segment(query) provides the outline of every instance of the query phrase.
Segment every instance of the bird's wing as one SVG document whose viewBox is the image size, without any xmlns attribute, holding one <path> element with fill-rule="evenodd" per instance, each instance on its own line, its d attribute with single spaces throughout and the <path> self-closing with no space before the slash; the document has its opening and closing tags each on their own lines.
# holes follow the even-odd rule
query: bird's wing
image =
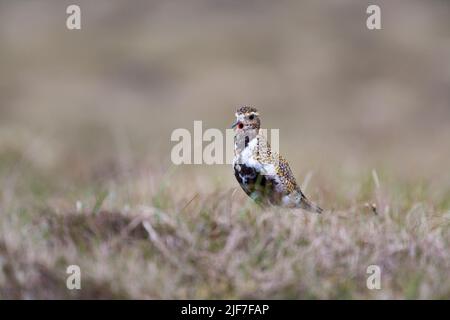
<svg viewBox="0 0 450 320">
<path fill-rule="evenodd" d="M 314 212 L 322 212 L 321 208 L 308 200 L 299 187 L 287 161 L 282 156 L 275 152 L 272 152 L 269 144 L 263 135 L 258 138 L 258 155 L 259 161 L 267 167 L 274 168 L 270 171 L 273 176 L 268 179 L 274 179 L 277 183 L 277 190 L 292 199 L 291 205 Z"/>
<path fill-rule="evenodd" d="M 258 136 L 258 148 L 257 146 L 258 153 L 257 157 L 260 162 L 268 165 L 272 165 L 274 169 L 273 173 L 281 183 L 283 187 L 283 193 L 288 194 L 296 190 L 300 190 L 298 186 L 294 176 L 290 168 L 288 163 L 282 156 L 277 153 L 272 151 L 269 144 L 264 136 L 260 135 L 262 136 Z"/>
<path fill-rule="evenodd" d="M 280 177 L 280 178 L 286 189 L 286 193 L 289 194 L 297 190 L 301 192 L 299 187 L 298 186 L 294 176 L 291 170 L 287 161 L 280 155 L 275 155 L 275 157 L 278 156 L 278 161 L 276 168 L 277 173 Z"/>
</svg>

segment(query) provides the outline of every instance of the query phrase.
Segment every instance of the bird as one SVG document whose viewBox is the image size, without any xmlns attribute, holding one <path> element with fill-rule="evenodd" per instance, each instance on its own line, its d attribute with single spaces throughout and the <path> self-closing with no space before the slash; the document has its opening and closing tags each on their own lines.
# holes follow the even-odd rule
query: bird
<svg viewBox="0 0 450 320">
<path fill-rule="evenodd" d="M 256 108 L 248 106 L 243 106 L 238 108 L 235 114 L 236 120 L 231 127 L 234 131 L 234 156 L 232 164 L 235 177 L 245 193 L 257 203 L 263 206 L 278 206 L 288 208 L 300 208 L 311 212 L 322 213 L 323 209 L 316 204 L 308 200 L 299 187 L 291 170 L 288 163 L 282 156 L 277 153 L 272 151 L 266 137 L 260 134 L 260 127 L 261 123 L 258 110 Z"/>
</svg>

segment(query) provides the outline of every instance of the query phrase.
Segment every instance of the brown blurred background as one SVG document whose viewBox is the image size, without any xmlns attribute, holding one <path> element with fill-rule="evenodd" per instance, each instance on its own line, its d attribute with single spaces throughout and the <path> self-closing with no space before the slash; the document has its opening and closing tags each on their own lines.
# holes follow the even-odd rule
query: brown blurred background
<svg viewBox="0 0 450 320">
<path fill-rule="evenodd" d="M 280 128 L 281 150 L 292 163 L 297 176 L 302 177 L 309 171 L 319 172 L 323 183 L 342 172 L 370 172 L 373 167 L 408 178 L 431 180 L 437 179 L 450 185 L 450 2 L 435 0 L 359 1 L 355 0 L 337 1 L 114 1 L 110 0 L 82 1 L 1 1 L 0 6 L 0 151 L 2 162 L 14 164 L 14 153 L 27 158 L 44 173 L 67 175 L 67 180 L 92 176 L 92 172 L 110 176 L 122 164 L 170 168 L 170 133 L 176 128 L 193 129 L 193 120 L 204 120 L 204 127 L 228 128 L 238 105 L 249 104 L 260 109 L 264 128 Z M 366 9 L 369 4 L 378 4 L 382 11 L 382 31 L 369 31 L 366 27 Z M 66 29 L 66 6 L 76 3 L 81 6 L 82 30 L 72 31 Z M 228 167 L 217 166 L 211 169 L 227 172 Z M 232 174 L 226 177 L 234 185 Z"/>
</svg>

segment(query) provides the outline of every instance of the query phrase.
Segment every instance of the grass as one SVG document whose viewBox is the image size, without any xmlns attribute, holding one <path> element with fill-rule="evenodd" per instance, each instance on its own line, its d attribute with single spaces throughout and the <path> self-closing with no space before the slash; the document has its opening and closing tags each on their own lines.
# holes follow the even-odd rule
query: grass
<svg viewBox="0 0 450 320">
<path fill-rule="evenodd" d="M 450 298 L 448 271 L 450 264 L 450 213 L 447 206 L 437 207 L 428 201 L 412 202 L 413 197 L 424 199 L 436 197 L 427 186 L 401 185 L 384 186 L 376 171 L 361 178 L 357 193 L 337 191 L 334 198 L 326 199 L 320 191 L 310 192 L 326 206 L 332 204 L 340 209 L 327 210 L 321 215 L 281 209 L 260 209 L 247 200 L 241 189 L 225 188 L 226 183 L 214 183 L 214 188 L 204 187 L 210 183 L 208 176 L 180 167 L 165 172 L 148 170 L 97 182 L 96 188 L 64 187 L 64 177 L 46 183 L 41 172 L 19 161 L 17 171 L 20 167 L 23 177 L 15 177 L 9 170 L 2 169 L 3 184 L 0 223 L 0 298 L 120 298 L 179 299 L 242 298 L 309 299 Z M 82 275 L 82 290 L 66 289 L 66 267 L 72 264 L 80 265 Z M 381 267 L 381 290 L 370 290 L 366 287 L 367 267 L 374 264 Z M 447 192 L 435 202 L 445 204 Z"/>
</svg>

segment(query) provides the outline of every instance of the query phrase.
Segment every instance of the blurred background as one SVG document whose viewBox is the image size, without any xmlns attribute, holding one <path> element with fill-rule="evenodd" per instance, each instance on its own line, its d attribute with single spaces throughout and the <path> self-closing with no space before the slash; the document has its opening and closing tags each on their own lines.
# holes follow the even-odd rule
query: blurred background
<svg viewBox="0 0 450 320">
<path fill-rule="evenodd" d="M 166 170 L 170 167 L 171 133 L 175 128 L 193 129 L 193 120 L 203 120 L 203 128 L 229 128 L 237 106 L 248 104 L 260 109 L 264 128 L 280 128 L 281 152 L 289 159 L 296 174 L 301 180 L 308 171 L 317 173 L 318 184 L 327 185 L 341 173 L 369 173 L 373 167 L 410 180 L 440 181 L 439 186 L 449 185 L 450 134 L 450 2 L 441 0 L 427 1 L 404 0 L 392 1 L 199 1 L 115 1 L 111 0 L 75 1 L 81 8 L 82 29 L 74 32 L 66 28 L 66 9 L 73 1 L 12 1 L 0 0 L 0 169 L 9 173 L 19 161 L 44 177 L 57 176 L 68 183 L 88 183 L 126 173 L 142 167 Z M 366 9 L 370 3 L 380 5 L 382 15 L 382 30 L 371 31 L 366 28 Z M 208 170 L 231 186 L 236 186 L 228 166 L 214 166 Z M 206 170 L 193 166 L 184 166 L 181 170 Z"/>
</svg>

